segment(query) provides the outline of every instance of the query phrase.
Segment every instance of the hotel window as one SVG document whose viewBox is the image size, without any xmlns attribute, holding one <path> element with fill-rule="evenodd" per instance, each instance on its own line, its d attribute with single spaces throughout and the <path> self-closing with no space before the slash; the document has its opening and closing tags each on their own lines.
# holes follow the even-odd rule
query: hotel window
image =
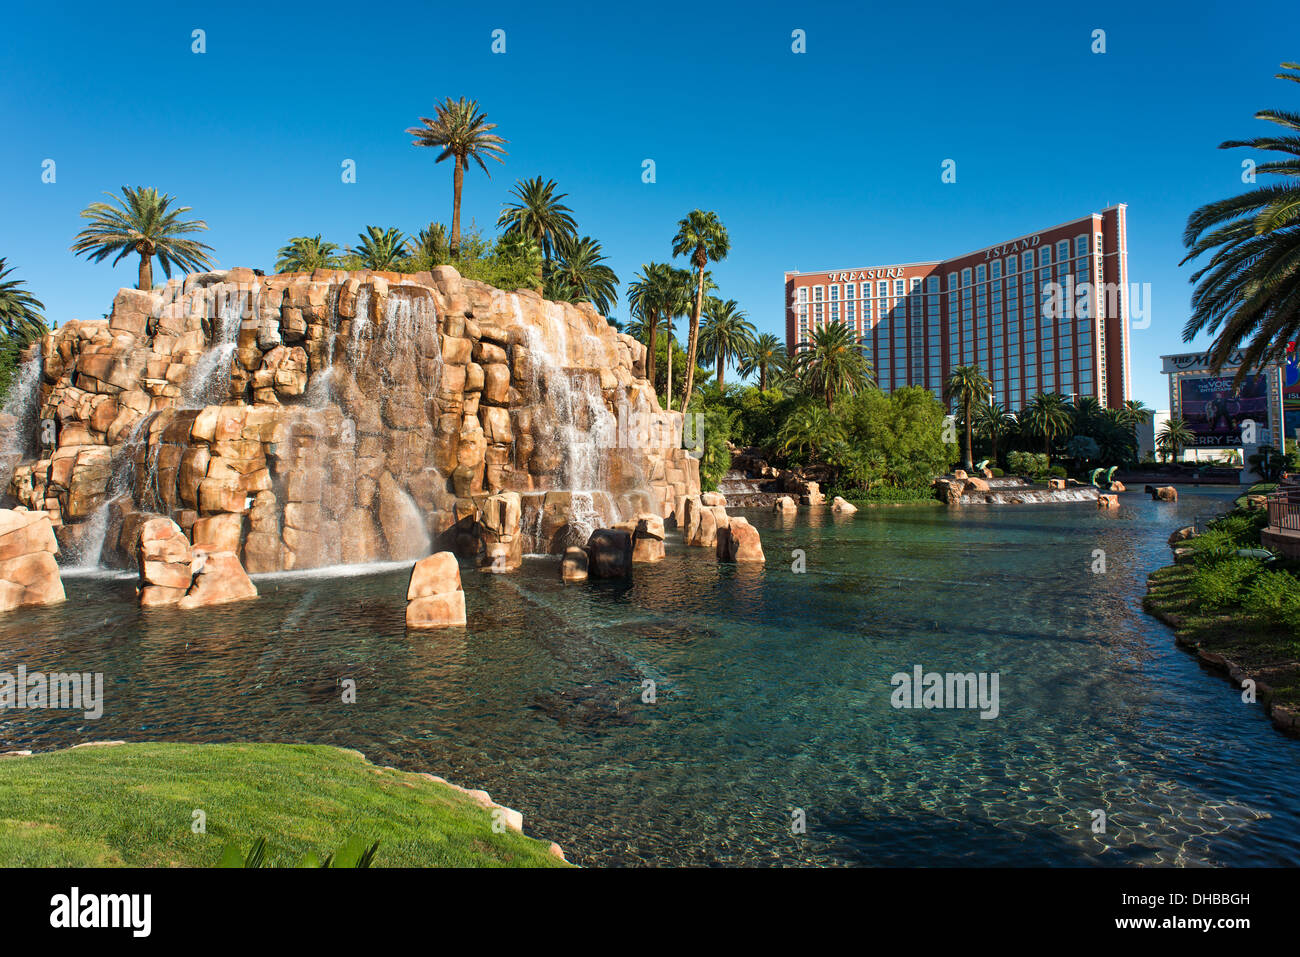
<svg viewBox="0 0 1300 957">
<path fill-rule="evenodd" d="M 853 299 L 848 299 L 845 304 L 846 310 L 846 318 L 850 325 L 854 323 L 856 318 L 855 313 L 855 303 Z"/>
<path fill-rule="evenodd" d="M 822 286 L 815 286 L 813 296 L 815 302 L 821 302 L 824 297 L 824 290 Z"/>
<path fill-rule="evenodd" d="M 834 284 L 829 287 L 829 300 L 836 303 L 839 299 L 840 287 L 838 284 Z"/>
<path fill-rule="evenodd" d="M 1057 261 L 1065 260 L 1070 258 L 1070 243 L 1067 239 L 1057 242 L 1056 249 L 1056 255 Z"/>
<path fill-rule="evenodd" d="M 797 291 L 798 303 L 806 303 L 808 300 L 808 287 L 799 287 Z"/>
<path fill-rule="evenodd" d="M 1034 263 L 1034 256 L 1032 251 L 1022 253 L 1021 262 L 1022 260 L 1022 271 L 1028 270 L 1032 270 Z"/>
<path fill-rule="evenodd" d="M 1006 259 L 1005 263 L 1006 273 L 1009 275 L 1013 275 L 1017 273 L 1018 259 L 1014 254 Z"/>
<path fill-rule="evenodd" d="M 937 275 L 932 275 L 927 278 L 927 292 L 931 294 L 939 294 L 939 279 Z"/>
<path fill-rule="evenodd" d="M 956 272 L 952 272 L 947 275 L 947 287 L 950 292 L 958 288 L 958 275 Z"/>
<path fill-rule="evenodd" d="M 986 279 L 986 270 L 985 266 L 981 264 L 976 268 L 976 272 L 975 274 L 977 283 L 983 283 Z"/>
<path fill-rule="evenodd" d="M 877 284 L 877 297 L 882 299 L 888 295 L 888 281 L 879 281 Z"/>
<path fill-rule="evenodd" d="M 845 291 L 844 295 L 846 300 L 852 300 L 856 298 L 856 283 L 849 283 L 844 286 Z"/>
<path fill-rule="evenodd" d="M 968 266 L 961 271 L 961 283 L 963 287 L 967 287 L 971 285 L 971 270 Z"/>
<path fill-rule="evenodd" d="M 831 322 L 838 322 L 839 318 L 839 303 L 835 301 L 830 302 L 830 318 Z M 832 296 L 832 300 L 834 300 L 834 296 Z"/>
<path fill-rule="evenodd" d="M 819 302 L 814 305 L 814 325 L 821 325 L 823 318 L 823 305 Z"/>
<path fill-rule="evenodd" d="M 1000 279 L 1002 274 L 1002 264 L 1000 260 L 994 260 L 991 266 L 991 278 L 995 280 Z"/>
<path fill-rule="evenodd" d="M 872 301 L 868 299 L 862 302 L 862 318 L 867 321 L 871 320 L 872 316 Z"/>
<path fill-rule="evenodd" d="M 1081 257 L 1086 256 L 1088 252 L 1088 236 L 1085 234 L 1076 237 L 1075 244 L 1075 257 Z"/>
<path fill-rule="evenodd" d="M 1095 233 L 1095 241 L 1096 251 L 1098 255 L 1103 254 L 1103 237 L 1101 233 Z"/>
<path fill-rule="evenodd" d="M 896 279 L 894 282 L 894 296 L 903 296 L 905 293 L 905 283 L 903 279 Z"/>
</svg>

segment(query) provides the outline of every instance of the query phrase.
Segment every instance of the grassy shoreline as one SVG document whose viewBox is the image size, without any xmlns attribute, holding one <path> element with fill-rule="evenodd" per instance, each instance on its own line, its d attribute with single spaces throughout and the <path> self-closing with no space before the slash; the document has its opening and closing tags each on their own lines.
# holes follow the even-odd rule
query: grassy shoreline
<svg viewBox="0 0 1300 957">
<path fill-rule="evenodd" d="M 353 838 L 380 843 L 374 867 L 432 867 L 567 866 L 542 842 L 498 825 L 481 792 L 465 792 L 430 776 L 371 765 L 359 752 L 322 745 L 133 743 L 91 746 L 0 759 L 0 867 L 215 866 L 228 842 L 246 852 L 258 838 L 266 838 L 269 861 L 279 866 L 296 865 L 309 853 L 322 858 Z M 195 811 L 203 813 L 204 832 L 194 832 Z"/>
<path fill-rule="evenodd" d="M 1254 681 L 1256 697 L 1276 727 L 1292 735 L 1300 735 L 1300 637 L 1297 633 L 1296 563 L 1277 561 L 1266 563 L 1245 555 L 1259 548 L 1259 528 L 1266 522 L 1261 511 L 1248 509 L 1245 493 L 1232 510 L 1209 524 L 1202 534 L 1184 539 L 1171 538 L 1176 563 L 1157 569 L 1149 575 L 1143 610 L 1173 628 L 1177 645 L 1240 687 L 1248 680 Z"/>
</svg>

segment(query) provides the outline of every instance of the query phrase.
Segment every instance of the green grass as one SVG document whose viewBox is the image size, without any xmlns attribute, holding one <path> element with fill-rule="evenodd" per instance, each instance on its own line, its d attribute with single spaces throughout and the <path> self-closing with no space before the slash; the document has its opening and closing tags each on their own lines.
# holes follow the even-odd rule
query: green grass
<svg viewBox="0 0 1300 957">
<path fill-rule="evenodd" d="M 271 744 L 145 744 L 90 747 L 0 759 L 0 866 L 159 867 L 215 865 L 228 841 L 245 853 L 258 837 L 267 838 L 269 861 L 282 867 L 298 863 L 311 851 L 321 858 L 354 837 L 380 842 L 374 867 L 565 866 L 547 851 L 548 844 L 508 830 L 494 834 L 491 813 L 460 792 L 418 775 L 376 767 L 355 752 L 326 746 Z M 195 809 L 206 814 L 206 833 L 194 834 L 191 828 Z"/>
<path fill-rule="evenodd" d="M 1192 563 L 1183 563 L 1157 569 L 1149 578 L 1144 607 L 1173 627 L 1180 644 L 1220 655 L 1239 666 L 1244 672 L 1270 688 L 1272 702 L 1291 705 L 1300 704 L 1300 641 L 1293 630 L 1270 621 L 1264 614 L 1247 607 L 1237 607 L 1218 612 L 1207 610 L 1199 603 L 1194 585 L 1197 569 Z"/>
<path fill-rule="evenodd" d="M 1244 508 L 1246 503 L 1247 496 L 1259 494 L 1267 494 L 1277 490 L 1279 482 L 1260 482 L 1254 484 L 1234 500 L 1234 506 L 1237 508 Z"/>
</svg>

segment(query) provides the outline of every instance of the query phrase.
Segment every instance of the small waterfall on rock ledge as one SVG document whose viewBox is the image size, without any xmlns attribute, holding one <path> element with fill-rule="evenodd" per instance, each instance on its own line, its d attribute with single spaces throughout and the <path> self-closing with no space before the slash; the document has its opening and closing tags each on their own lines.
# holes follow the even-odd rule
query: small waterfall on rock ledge
<svg viewBox="0 0 1300 957">
<path fill-rule="evenodd" d="M 187 380 L 181 406 L 185 409 L 200 409 L 207 405 L 225 401 L 230 384 L 231 364 L 236 348 L 241 321 L 248 306 L 249 292 L 241 289 L 236 295 L 222 294 L 217 308 L 216 327 L 213 331 L 213 343 L 195 364 Z"/>
<path fill-rule="evenodd" d="M 6 493 L 16 465 L 35 451 L 42 357 L 38 346 L 34 356 L 22 363 L 14 373 L 9 392 L 0 413 L 4 420 L 0 425 L 0 497 Z"/>
</svg>

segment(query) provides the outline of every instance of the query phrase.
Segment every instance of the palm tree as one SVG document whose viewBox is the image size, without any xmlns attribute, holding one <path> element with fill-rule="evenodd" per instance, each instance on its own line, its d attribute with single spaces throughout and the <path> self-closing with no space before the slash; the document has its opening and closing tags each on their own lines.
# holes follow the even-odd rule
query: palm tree
<svg viewBox="0 0 1300 957">
<path fill-rule="evenodd" d="M 785 419 L 776 435 L 780 450 L 786 453 L 794 452 L 807 453 L 810 458 L 839 442 L 847 441 L 844 425 L 831 409 L 814 400 L 805 399 L 798 404 Z"/>
<path fill-rule="evenodd" d="M 406 132 L 414 136 L 413 145 L 425 147 L 438 147 L 441 151 L 434 162 L 440 162 L 450 157 L 454 158 L 453 188 L 454 192 L 452 226 L 449 251 L 452 259 L 458 259 L 460 251 L 460 214 L 464 172 L 471 158 L 491 177 L 483 158 L 490 157 L 501 163 L 506 152 L 501 145 L 509 141 L 491 132 L 498 124 L 487 122 L 485 113 L 480 112 L 477 102 L 463 97 L 454 101 L 448 96 L 443 103 L 435 105 L 435 118 L 420 117 L 422 126 L 408 128 Z"/>
<path fill-rule="evenodd" d="M 1157 446 L 1170 458 L 1177 460 L 1185 447 L 1195 441 L 1195 435 L 1181 416 L 1173 415 L 1163 424 L 1156 437 Z"/>
<path fill-rule="evenodd" d="M 114 265 L 133 252 L 140 256 L 137 289 L 152 289 L 152 259 L 156 257 L 166 276 L 170 278 L 173 265 L 188 272 L 211 268 L 212 262 L 207 253 L 212 247 L 193 239 L 183 238 L 185 234 L 203 231 L 208 228 L 203 220 L 179 220 L 179 215 L 190 211 L 190 207 L 170 208 L 173 198 L 149 187 L 121 187 L 122 199 L 105 192 L 118 206 L 102 202 L 94 202 L 80 213 L 92 224 L 77 234 L 71 250 L 98 262 L 115 253 Z"/>
<path fill-rule="evenodd" d="M 716 362 L 717 374 L 717 383 L 720 389 L 724 384 L 724 370 L 727 363 L 741 358 L 751 348 L 755 332 L 754 325 L 747 320 L 747 313 L 739 308 L 739 304 L 734 300 L 723 301 L 711 296 L 706 306 L 704 323 L 700 331 L 700 348 L 704 361 Z"/>
<path fill-rule="evenodd" d="M 686 256 L 695 268 L 697 276 L 697 285 L 688 336 L 686 379 L 683 408 L 689 403 L 693 389 L 698 343 L 698 333 L 705 292 L 705 268 L 709 262 L 725 260 L 730 248 L 729 236 L 725 227 L 715 213 L 695 209 L 678 223 L 678 231 L 673 240 L 672 253 L 673 257 Z"/>
<path fill-rule="evenodd" d="M 995 401 L 990 401 L 977 406 L 974 416 L 974 427 L 983 435 L 989 437 L 991 448 L 991 459 L 996 466 L 998 460 L 999 439 L 1013 432 L 1017 425 L 1015 416 L 1006 410 L 1002 404 Z"/>
<path fill-rule="evenodd" d="M 364 268 L 380 271 L 394 271 L 407 256 L 407 238 L 396 227 L 383 230 L 375 226 L 367 226 L 365 233 L 359 233 L 360 245 L 352 249 L 351 253 L 359 257 Z"/>
<path fill-rule="evenodd" d="M 408 253 L 411 257 L 424 259 L 430 266 L 446 264 L 450 258 L 450 245 L 446 226 L 437 222 L 431 222 L 428 226 L 420 230 L 413 239 L 408 241 Z"/>
<path fill-rule="evenodd" d="M 656 335 L 661 321 L 668 319 L 671 311 L 673 294 L 673 267 L 668 264 L 651 262 L 642 266 L 640 275 L 628 286 L 628 304 L 640 320 L 646 335 L 644 339 L 638 336 L 647 346 L 646 374 L 652 388 L 656 388 L 655 383 Z"/>
<path fill-rule="evenodd" d="M 794 361 L 797 372 L 810 393 L 824 398 L 827 410 L 832 409 L 834 398 L 840 394 L 856 394 L 871 383 L 872 370 L 864 352 L 866 344 L 852 328 L 839 323 L 821 325 L 813 330 L 810 339 L 800 342 Z"/>
<path fill-rule="evenodd" d="M 520 234 L 533 239 L 543 251 L 543 265 L 539 273 L 539 279 L 549 275 L 553 248 L 562 240 L 574 237 L 576 233 L 576 223 L 569 208 L 560 202 L 568 194 L 556 193 L 557 185 L 554 180 L 543 181 L 540 177 L 517 181 L 512 191 L 518 200 L 504 206 L 496 224 L 505 228 L 507 234 Z"/>
<path fill-rule="evenodd" d="M 741 376 L 747 377 L 757 372 L 759 376 L 759 391 L 766 391 L 768 383 L 768 370 L 781 371 L 789 365 L 789 358 L 785 346 L 777 336 L 765 332 L 755 338 L 746 352 L 740 358 L 738 371 Z"/>
<path fill-rule="evenodd" d="M 574 238 L 562 235 L 556 245 L 557 261 L 547 280 L 547 288 L 553 290 L 556 295 L 546 292 L 547 298 L 559 298 L 570 302 L 590 301 L 603 316 L 611 311 L 617 300 L 618 277 L 605 262 L 600 243 L 589 237 Z"/>
<path fill-rule="evenodd" d="M 1220 143 L 1219 149 L 1242 147 L 1281 154 L 1281 158 L 1255 166 L 1257 172 L 1288 177 L 1280 184 L 1257 187 L 1242 194 L 1202 206 L 1189 216 L 1183 239 L 1189 250 L 1183 264 L 1213 250 L 1208 262 L 1190 277 L 1195 286 L 1191 314 L 1182 330 L 1185 342 L 1203 332 L 1218 333 L 1209 351 L 1212 369 L 1217 372 L 1236 350 L 1246 347 L 1236 378 L 1240 382 L 1251 370 L 1268 361 L 1283 359 L 1287 343 L 1300 337 L 1300 180 L 1300 113 L 1263 109 L 1254 115 L 1282 127 L 1288 133 Z M 1300 72 L 1276 73 L 1277 78 L 1300 83 Z M 1300 71 L 1299 63 L 1282 63 L 1283 70 Z"/>
<path fill-rule="evenodd" d="M 973 440 L 973 424 L 972 411 L 975 406 L 989 402 L 991 394 L 991 382 L 978 365 L 958 366 L 952 370 L 945 386 L 945 397 L 951 410 L 954 403 L 960 405 L 965 431 L 965 465 L 968 470 L 973 470 L 972 444 Z"/>
<path fill-rule="evenodd" d="M 1020 420 L 1030 434 L 1042 437 L 1044 441 L 1044 453 L 1050 455 L 1050 448 L 1052 441 L 1068 433 L 1073 422 L 1071 406 L 1066 397 L 1058 393 L 1038 393 L 1020 416 Z"/>
<path fill-rule="evenodd" d="M 279 249 L 277 254 L 276 271 L 280 273 L 306 271 L 310 271 L 319 268 L 329 268 L 336 265 L 337 244 L 322 240 L 321 234 L 311 237 L 302 236 L 292 238 L 289 243 Z"/>
<path fill-rule="evenodd" d="M 6 258 L 0 258 L 0 336 L 9 344 L 21 347 L 48 332 L 43 316 L 44 305 L 25 289 L 25 281 L 6 278 L 14 271 L 14 267 L 8 267 Z"/>
<path fill-rule="evenodd" d="M 1124 402 L 1123 407 L 1117 410 L 1119 421 L 1133 429 L 1150 421 L 1153 415 L 1153 410 L 1146 406 L 1141 400 L 1129 399 Z"/>
</svg>

